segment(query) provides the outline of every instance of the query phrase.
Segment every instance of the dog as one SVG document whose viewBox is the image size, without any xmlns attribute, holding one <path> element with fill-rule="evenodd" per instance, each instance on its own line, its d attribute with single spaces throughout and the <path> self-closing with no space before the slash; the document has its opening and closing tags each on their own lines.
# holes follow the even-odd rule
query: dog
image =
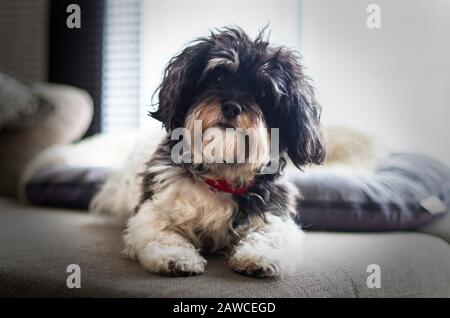
<svg viewBox="0 0 450 318">
<path fill-rule="evenodd" d="M 283 173 L 287 164 L 292 164 L 298 168 L 323 162 L 326 154 L 320 123 L 321 108 L 316 99 L 314 90 L 304 73 L 299 53 L 288 48 L 269 44 L 263 29 L 253 41 L 240 27 L 216 29 L 209 36 L 196 39 L 170 60 L 165 69 L 162 81 L 157 91 L 158 101 L 150 115 L 162 123 L 167 133 L 152 155 L 138 150 L 123 171 L 109 179 L 93 200 L 92 209 L 125 215 L 128 219 L 124 237 L 127 255 L 136 259 L 151 273 L 170 276 L 188 276 L 204 273 L 206 262 L 203 253 L 218 253 L 227 258 L 230 268 L 240 274 L 255 277 L 270 277 L 288 275 L 297 267 L 302 258 L 304 236 L 297 211 L 301 195 Z M 192 141 L 183 140 L 189 147 L 180 153 L 191 161 L 174 163 L 174 149 L 177 144 L 173 137 L 178 128 L 193 134 L 197 122 L 201 123 L 201 134 L 210 128 L 223 133 L 229 129 L 254 130 L 246 136 L 253 140 L 253 162 L 196 162 L 191 159 L 195 152 Z M 236 141 L 226 141 L 224 137 L 216 141 L 229 150 L 237 150 Z M 278 151 L 275 155 L 270 151 L 274 128 L 277 132 Z M 275 171 L 264 173 L 264 169 L 276 162 Z M 211 141 L 203 139 L 200 144 L 206 148 Z"/>
</svg>

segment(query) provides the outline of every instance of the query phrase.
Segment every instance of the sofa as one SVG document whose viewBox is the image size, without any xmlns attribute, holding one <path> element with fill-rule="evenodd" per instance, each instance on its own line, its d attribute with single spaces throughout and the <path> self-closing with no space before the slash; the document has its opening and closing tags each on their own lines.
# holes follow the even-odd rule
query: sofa
<svg viewBox="0 0 450 318">
<path fill-rule="evenodd" d="M 305 258 L 303 263 L 292 276 L 276 279 L 258 279 L 241 276 L 231 271 L 224 260 L 214 256 L 208 256 L 206 272 L 200 276 L 176 278 L 161 277 L 148 273 L 137 262 L 127 259 L 121 252 L 123 248 L 121 237 L 122 226 L 108 217 L 90 215 L 79 211 L 23 206 L 13 199 L 0 198 L 0 297 L 221 297 L 437 297 L 450 297 L 450 247 L 447 242 L 431 233 L 435 230 L 430 224 L 424 231 L 429 233 L 396 232 L 384 233 L 351 233 L 307 232 Z M 79 264 L 81 272 L 81 288 L 67 288 L 66 281 L 69 275 L 66 270 L 70 264 Z M 380 265 L 380 288 L 368 288 L 367 281 L 372 272 L 366 272 L 370 264 Z M 448 228 L 450 219 L 446 219 Z"/>
<path fill-rule="evenodd" d="M 90 119 L 92 105 L 84 92 L 66 87 L 49 85 L 40 87 L 40 92 L 51 97 L 56 108 L 69 106 L 73 113 L 77 108 L 81 113 L 76 120 L 67 122 L 51 133 L 51 139 L 38 138 L 43 128 L 15 133 L 0 131 L 2 154 L 0 169 L 5 190 L 0 196 L 0 297 L 234 297 L 415 297 L 450 297 L 450 218 L 448 214 L 414 231 L 384 232 L 341 232 L 307 231 L 304 258 L 300 267 L 291 276 L 269 279 L 259 279 L 241 276 L 233 272 L 227 265 L 226 261 L 218 256 L 208 255 L 206 271 L 203 275 L 191 277 L 162 277 L 151 274 L 136 262 L 126 258 L 122 252 L 123 246 L 121 239 L 122 224 L 107 216 L 90 215 L 87 211 L 33 206 L 20 202 L 11 189 L 19 183 L 18 176 L 28 160 L 41 150 L 55 144 L 71 143 L 82 136 Z M 79 265 L 81 288 L 69 288 L 67 281 L 71 273 L 70 264 Z M 25 149 L 34 151 L 16 161 L 9 150 L 19 141 L 26 145 Z M 39 122 L 51 126 L 52 120 Z"/>
</svg>

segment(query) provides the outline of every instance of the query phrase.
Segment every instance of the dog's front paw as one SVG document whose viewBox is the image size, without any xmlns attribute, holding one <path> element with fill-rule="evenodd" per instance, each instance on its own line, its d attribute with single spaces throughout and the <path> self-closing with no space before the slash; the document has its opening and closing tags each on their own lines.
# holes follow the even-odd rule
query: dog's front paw
<svg viewBox="0 0 450 318">
<path fill-rule="evenodd" d="M 167 261 L 163 266 L 162 270 L 159 271 L 158 274 L 170 276 L 192 276 L 201 274 L 204 272 L 206 261 L 203 257 L 199 256 L 194 259 L 182 258 L 174 258 Z"/>
<path fill-rule="evenodd" d="M 277 261 L 263 256 L 251 253 L 249 254 L 237 252 L 230 258 L 229 263 L 230 267 L 236 272 L 240 274 L 253 277 L 264 278 L 279 276 L 280 272 L 280 267 Z"/>
<path fill-rule="evenodd" d="M 198 275 L 203 273 L 207 262 L 195 249 L 181 246 L 168 246 L 162 247 L 149 244 L 138 255 L 140 263 L 149 271 L 156 274 L 168 276 L 189 276 Z"/>
</svg>

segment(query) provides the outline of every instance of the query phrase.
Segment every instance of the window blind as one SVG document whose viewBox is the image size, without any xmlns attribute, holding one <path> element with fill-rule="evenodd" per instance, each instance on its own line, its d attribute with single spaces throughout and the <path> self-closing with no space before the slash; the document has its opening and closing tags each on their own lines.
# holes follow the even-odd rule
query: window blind
<svg viewBox="0 0 450 318">
<path fill-rule="evenodd" d="M 139 73 L 140 39 L 140 12 L 141 0 L 107 0 L 105 10 L 105 18 L 103 54 L 102 87 L 102 106 L 101 108 L 102 132 L 113 132 L 126 131 L 138 129 L 139 121 Z"/>
</svg>

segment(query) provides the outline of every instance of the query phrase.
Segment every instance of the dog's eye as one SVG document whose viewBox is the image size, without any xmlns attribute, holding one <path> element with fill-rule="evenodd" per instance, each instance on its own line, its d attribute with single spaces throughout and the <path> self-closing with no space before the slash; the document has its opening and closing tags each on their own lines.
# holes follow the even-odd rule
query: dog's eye
<svg viewBox="0 0 450 318">
<path fill-rule="evenodd" d="M 224 79 L 224 76 L 220 74 L 218 75 L 217 75 L 216 79 L 216 83 L 222 83 Z"/>
<path fill-rule="evenodd" d="M 265 90 L 261 90 L 259 93 L 259 95 L 261 98 L 265 98 L 267 95 Z"/>
</svg>

